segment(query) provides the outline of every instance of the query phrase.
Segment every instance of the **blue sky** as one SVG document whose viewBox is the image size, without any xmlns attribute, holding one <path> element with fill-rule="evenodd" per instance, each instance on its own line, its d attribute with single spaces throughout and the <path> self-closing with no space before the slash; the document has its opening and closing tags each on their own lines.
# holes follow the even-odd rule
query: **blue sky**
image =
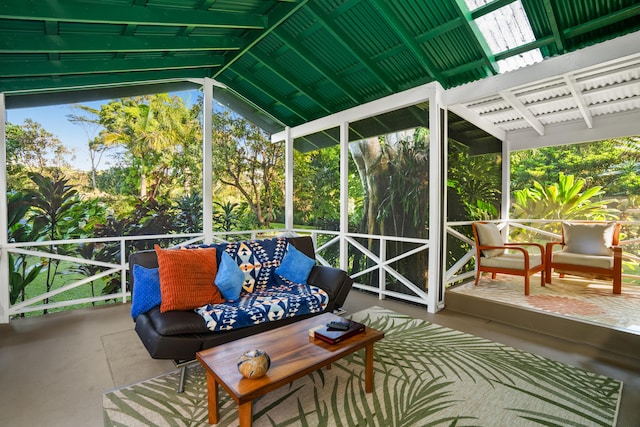
<svg viewBox="0 0 640 427">
<path fill-rule="evenodd" d="M 44 129 L 59 139 L 63 144 L 74 152 L 75 159 L 69 162 L 74 168 L 87 171 L 91 170 L 91 164 L 88 147 L 88 135 L 82 126 L 69 122 L 66 116 L 71 114 L 78 115 L 85 113 L 81 110 L 75 109 L 72 104 L 32 108 L 7 109 L 7 121 L 15 125 L 22 125 L 25 119 L 29 118 L 34 121 L 40 123 Z M 175 93 L 183 98 L 188 106 L 197 101 L 198 91 L 186 91 Z M 80 103 L 96 109 L 110 101 L 108 100 L 88 102 Z M 103 157 L 98 169 L 104 169 L 109 167 L 113 160 Z M 89 137 L 95 137 L 97 134 Z"/>
<path fill-rule="evenodd" d="M 80 114 L 81 111 L 73 108 L 72 104 L 32 108 L 11 109 L 7 110 L 7 121 L 15 125 L 22 125 L 27 117 L 32 120 L 41 124 L 44 129 L 55 136 L 67 147 L 73 150 L 75 155 L 75 160 L 70 162 L 74 168 L 85 170 L 90 170 L 90 160 L 88 146 L 88 139 L 86 134 L 82 127 L 68 121 L 66 116 L 70 114 Z M 82 104 L 97 108 L 102 104 L 109 101 L 101 101 L 99 102 L 84 103 Z M 104 159 L 102 167 L 107 166 Z"/>
</svg>

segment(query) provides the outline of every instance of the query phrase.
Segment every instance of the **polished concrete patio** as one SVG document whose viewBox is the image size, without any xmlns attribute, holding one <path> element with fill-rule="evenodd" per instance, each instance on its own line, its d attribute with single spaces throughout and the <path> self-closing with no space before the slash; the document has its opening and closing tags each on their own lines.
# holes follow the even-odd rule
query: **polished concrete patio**
<svg viewBox="0 0 640 427">
<path fill-rule="evenodd" d="M 13 426 L 102 426 L 102 392 L 176 369 L 171 362 L 151 359 L 133 331 L 133 323 L 129 315 L 130 305 L 118 305 L 109 306 L 14 320 L 8 325 L 0 325 L 0 385 L 2 392 L 0 403 L 0 425 Z M 364 292 L 352 291 L 345 305 L 349 313 L 377 305 L 495 341 L 621 380 L 624 384 L 618 426 L 640 426 L 640 354 L 629 356 L 592 344 L 585 344 L 579 336 L 567 339 L 559 338 L 535 331 L 535 327 L 516 327 L 508 325 L 509 319 L 498 321 L 485 319 L 446 309 L 435 315 L 427 313 L 424 307 L 388 300 L 380 300 Z M 451 294 L 451 305 L 459 308 L 464 305 Z M 527 312 L 510 312 L 510 316 L 527 318 Z M 496 305 L 490 311 L 501 311 L 503 307 Z"/>
</svg>

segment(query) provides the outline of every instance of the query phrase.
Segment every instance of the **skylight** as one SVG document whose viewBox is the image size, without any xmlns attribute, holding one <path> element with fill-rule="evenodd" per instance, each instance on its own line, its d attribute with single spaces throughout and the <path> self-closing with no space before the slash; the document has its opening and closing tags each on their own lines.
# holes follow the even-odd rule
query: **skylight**
<svg viewBox="0 0 640 427">
<path fill-rule="evenodd" d="M 492 53 L 496 54 L 504 52 L 526 44 L 535 41 L 534 34 L 520 0 L 518 0 L 474 20 L 483 35 Z M 498 61 L 499 72 L 503 73 L 537 63 L 543 59 L 539 49 L 535 49 Z M 491 0 L 464 0 L 471 11 L 491 2 Z"/>
</svg>

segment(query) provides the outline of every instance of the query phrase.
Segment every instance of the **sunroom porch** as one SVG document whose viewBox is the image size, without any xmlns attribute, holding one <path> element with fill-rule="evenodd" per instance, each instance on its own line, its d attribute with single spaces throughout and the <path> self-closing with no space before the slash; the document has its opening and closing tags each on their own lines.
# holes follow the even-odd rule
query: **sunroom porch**
<svg viewBox="0 0 640 427">
<path fill-rule="evenodd" d="M 345 147 L 350 138 L 350 123 L 361 121 L 358 131 L 368 128 L 372 122 L 378 126 L 382 115 L 398 110 L 427 102 L 431 107 L 428 113 L 423 110 L 417 122 L 444 123 L 447 112 L 464 119 L 463 128 L 469 123 L 474 123 L 473 132 L 479 128 L 483 130 L 481 137 L 485 138 L 489 134 L 489 139 L 504 141 L 501 151 L 507 160 L 509 150 L 553 144 L 564 144 L 624 135 L 637 134 L 638 112 L 632 107 L 638 103 L 633 92 L 637 86 L 637 80 L 633 76 L 638 70 L 637 48 L 638 44 L 638 33 L 622 37 L 614 43 L 602 44 L 589 49 L 564 61 L 551 60 L 530 69 L 512 74 L 507 78 L 503 76 L 473 85 L 465 85 L 446 90 L 436 83 L 419 87 L 351 109 L 338 109 L 325 111 L 341 111 L 334 115 L 299 126 L 289 127 L 283 132 L 274 136 L 274 141 L 285 141 L 288 150 L 287 161 L 291 159 L 293 147 L 317 147 L 322 145 L 315 137 L 319 135 L 322 141 L 338 142 Z M 595 335 L 597 341 L 607 347 L 609 339 L 633 351 L 638 342 L 637 337 L 619 338 L 617 330 L 611 329 L 594 334 L 595 327 L 582 321 L 580 332 L 560 343 L 552 338 L 552 343 L 546 349 L 538 348 L 540 341 L 547 340 L 546 335 L 532 334 L 529 344 L 520 338 L 531 333 L 490 321 L 463 316 L 459 318 L 450 313 L 456 306 L 456 297 L 446 289 L 448 284 L 471 277 L 469 269 L 458 275 L 463 266 L 470 262 L 470 257 L 463 257 L 455 262 L 455 268 L 446 269 L 443 259 L 446 249 L 443 243 L 449 232 L 442 197 L 446 179 L 443 149 L 447 136 L 448 128 L 434 125 L 432 135 L 433 181 L 431 189 L 433 211 L 429 213 L 430 235 L 428 239 L 405 238 L 407 242 L 415 244 L 415 253 L 429 250 L 429 280 L 422 283 L 413 283 L 398 275 L 392 264 L 398 259 L 388 259 L 383 252 L 365 254 L 375 265 L 370 272 L 350 271 L 356 277 L 379 269 L 377 283 L 360 283 L 358 289 L 364 292 L 355 291 L 356 298 L 350 297 L 351 311 L 374 304 L 388 305 L 399 311 L 409 310 L 414 316 L 427 316 L 442 324 L 450 315 L 456 317 L 450 326 L 465 330 L 465 321 L 478 322 L 468 331 L 481 335 L 491 330 L 490 338 L 508 343 L 525 347 L 532 345 L 531 350 L 542 354 L 556 354 L 555 346 L 567 351 L 558 357 L 573 358 L 572 353 L 583 354 L 573 346 L 581 347 L 588 354 L 597 353 L 594 359 L 589 358 L 574 362 L 598 370 L 595 366 L 601 358 L 618 360 L 619 356 L 602 349 L 595 350 L 586 343 L 588 336 Z M 3 345 L 3 359 L 10 362 L 2 366 L 15 366 L 16 376 L 2 376 L 11 380 L 11 384 L 4 386 L 3 390 L 11 390 L 18 383 L 26 388 L 22 396 L 28 396 L 21 400 L 2 399 L 14 408 L 28 407 L 27 402 L 32 401 L 39 391 L 44 391 L 46 396 L 65 396 L 65 402 L 55 401 L 49 406 L 42 405 L 48 415 L 63 412 L 71 395 L 54 388 L 59 379 L 52 373 L 61 373 L 64 379 L 69 381 L 67 390 L 79 392 L 77 402 L 85 405 L 88 391 L 102 393 L 104 383 L 109 387 L 120 385 L 124 382 L 134 381 L 140 378 L 113 379 L 114 372 L 119 372 L 120 367 L 114 361 L 106 362 L 101 358 L 102 370 L 96 370 L 94 356 L 106 351 L 105 342 L 110 341 L 106 337 L 128 330 L 131 325 L 128 319 L 126 304 L 107 308 L 85 309 L 75 312 L 24 319 L 16 319 L 3 327 L 9 334 L 8 340 L 16 345 Z M 538 89 L 545 86 L 555 87 L 572 94 L 569 101 L 575 107 L 552 109 L 553 113 L 542 121 L 524 106 L 526 94 L 531 90 L 539 95 Z M 503 311 L 512 314 L 499 320 L 508 323 L 519 321 L 527 323 L 523 327 L 528 330 L 563 331 L 567 328 L 554 323 L 558 320 L 554 315 L 547 314 L 533 318 L 528 313 L 512 306 L 498 307 L 482 303 L 484 313 L 488 317 Z M 225 94 L 225 86 L 208 78 L 202 78 L 202 73 L 189 72 L 176 78 L 173 70 L 146 71 L 146 79 L 168 79 L 161 82 L 166 87 L 176 87 L 187 83 L 205 87 L 205 110 L 210 104 L 214 86 Z M 1 314 L 4 321 L 8 321 L 9 317 L 43 309 L 42 300 L 59 295 L 74 287 L 87 286 L 95 276 L 59 289 L 35 299 L 13 305 L 9 304 L 7 281 L 2 285 L 0 299 Z M 359 242 L 363 239 L 386 240 L 386 236 L 358 236 L 347 233 L 346 220 L 348 212 L 347 193 L 342 193 L 343 203 L 342 222 L 332 244 L 339 247 L 338 265 L 348 267 L 349 251 L 367 252 Z M 114 329 L 98 329 L 97 333 L 87 328 L 87 334 L 93 337 L 100 336 L 100 341 L 94 341 L 92 345 L 84 346 L 86 337 L 78 341 L 65 341 L 61 339 L 76 334 L 75 326 L 81 325 L 85 327 L 91 320 L 82 316 L 87 312 L 106 313 L 117 312 L 115 316 L 102 320 L 98 328 L 114 325 Z M 612 71 L 617 84 L 601 84 L 603 90 L 591 95 L 597 98 L 594 103 L 596 112 L 591 112 L 576 85 L 577 80 L 607 77 Z M 122 285 L 117 297 L 122 302 L 127 301 L 126 278 L 126 251 L 122 239 L 121 261 L 113 263 L 93 263 L 103 269 L 99 276 L 119 275 Z M 6 235 L 3 241 L 3 252 L 36 256 L 43 256 L 38 247 L 54 244 L 74 244 L 79 242 L 45 242 L 27 245 L 6 244 Z M 612 365 L 607 365 L 601 369 L 621 378 L 631 385 L 631 394 L 626 394 L 622 404 L 627 408 L 637 408 L 637 402 L 627 396 L 638 396 L 633 387 L 637 379 L 624 373 L 618 374 L 618 366 L 627 364 L 618 361 Z M 274 112 L 288 110 L 287 115 L 295 116 L 295 123 L 305 116 L 297 112 L 295 102 L 289 96 L 288 86 L 274 104 Z M 228 81 L 237 79 L 248 86 L 255 85 L 250 77 L 254 71 L 253 66 L 244 69 L 244 62 L 233 60 L 229 61 L 243 66 L 229 72 L 234 78 L 227 77 Z M 506 123 L 501 116 L 503 107 L 490 111 L 484 111 L 484 106 L 495 102 L 502 103 L 506 99 L 506 115 L 518 114 L 523 117 L 501 126 L 495 123 Z M 41 102 L 51 87 L 41 88 L 37 77 L 29 87 L 39 93 L 25 95 L 26 102 L 34 102 Z M 78 374 L 84 378 L 92 378 L 94 372 L 100 372 L 106 380 L 101 386 L 92 383 L 85 387 L 79 387 Z M 162 369 L 171 369 L 167 364 L 158 364 L 143 354 L 140 364 L 126 360 L 127 364 L 137 367 L 158 365 Z M 295 73 L 285 72 L 293 83 L 297 92 L 303 93 L 305 97 L 314 98 L 314 94 L 308 95 Z M 287 202 L 287 232 L 296 228 L 292 220 L 292 201 L 290 190 Z M 72 353 L 60 353 L 53 365 L 47 365 L 57 354 L 47 351 L 55 348 L 51 341 L 55 341 Z M 52 72 L 52 80 L 66 90 L 71 85 L 58 75 L 59 69 L 55 65 Z M 407 33 L 402 33 L 402 37 L 415 56 L 420 49 Z M 254 69 L 274 70 L 266 53 Z M 215 238 L 206 224 L 202 236 L 183 236 L 187 240 L 192 238 L 210 240 Z M 404 82 L 389 85 L 382 79 L 383 91 L 397 92 L 399 87 L 405 88 Z M 391 276 L 402 291 L 386 289 L 386 276 Z M 100 83 L 99 91 L 112 84 L 112 70 L 104 72 L 108 77 Z M 57 21 L 49 20 L 41 26 L 47 29 L 47 37 L 58 37 L 49 35 L 56 26 Z M 470 304 L 457 305 L 462 312 L 473 313 L 470 307 L 482 305 L 475 300 Z M 82 303 L 99 303 L 114 296 L 83 299 Z M 294 171 L 289 162 L 286 171 L 289 191 Z M 16 99 L 20 99 L 20 93 L 28 83 L 18 80 Z M 80 420 L 80 424 L 96 422 L 96 413 Z M 67 301 L 51 304 L 49 308 L 58 308 L 76 303 Z M 120 52 L 114 62 L 119 67 L 123 66 L 123 56 L 128 53 Z M 49 57 L 54 63 L 59 60 L 58 54 L 53 47 Z M 270 104 L 275 85 L 259 96 L 267 95 Z M 329 76 L 335 70 L 322 66 L 315 66 Z M 211 193 L 210 175 L 204 184 L 205 193 Z M 280 2 L 280 6 L 286 3 L 292 3 L 296 10 L 306 2 Z M 508 194 L 509 182 L 507 177 L 503 183 L 503 194 Z M 351 95 L 346 97 L 353 101 L 372 98 Z M 137 24 L 133 23 L 127 26 L 126 35 L 134 31 Z M 261 25 L 255 15 L 248 17 L 256 26 Z M 625 11 L 634 17 L 638 10 L 630 7 Z M 362 60 L 366 68 L 376 70 L 368 60 Z M 603 114 L 602 109 L 618 113 L 614 117 Z M 6 99 L 10 105 L 13 100 L 10 87 Z M 336 86 L 344 90 L 348 85 L 340 80 Z M 459 66 L 457 71 L 468 70 L 468 66 L 464 63 Z M 2 257 L 4 276 L 6 277 L 6 257 Z M 77 21 L 77 15 L 71 14 L 65 18 Z M 498 1 L 484 10 L 506 3 Z M 401 304 L 390 299 L 402 299 L 409 302 Z M 425 313 L 424 306 L 432 313 L 443 310 L 436 315 Z M 5 110 L 5 100 L 3 96 L 0 111 Z M 598 99 L 598 94 L 608 99 L 601 103 Z M 125 349 L 133 349 L 135 344 L 129 342 Z M 315 16 L 320 12 L 317 8 L 309 13 Z M 346 151 L 340 159 L 346 165 Z M 251 39 L 247 45 L 253 46 L 257 39 Z M 89 349 L 91 354 L 85 355 L 80 350 Z M 280 39 L 283 34 L 274 34 L 273 39 Z M 38 46 L 29 48 L 30 52 L 42 48 Z M 45 384 L 55 384 L 52 389 L 45 388 Z M 360 53 L 352 57 L 361 58 L 367 56 Z M 165 61 L 175 65 L 174 57 Z M 34 365 L 42 367 L 42 371 L 32 369 Z M 558 36 L 557 44 L 562 45 L 562 37 Z M 22 330 L 17 335 L 13 333 L 14 328 Z M 136 14 L 139 21 L 150 23 Z M 19 352 L 21 348 L 29 349 L 26 353 Z M 138 67 L 142 67 L 143 60 L 136 63 Z M 453 22 L 450 27 L 458 27 L 458 23 Z M 502 202 L 508 208 L 508 198 Z M 43 332 L 45 338 L 39 338 L 39 332 Z M 6 210 L 0 209 L 2 219 Z M 70 420 L 63 418 L 62 426 Z M 631 417 L 631 425 L 636 424 L 635 419 Z M 210 147 L 210 141 L 206 141 L 205 147 Z M 544 105 L 534 102 L 533 107 Z M 89 70 L 89 74 L 98 74 L 93 70 Z M 508 171 L 508 161 L 503 167 Z M 568 101 L 562 95 L 560 101 Z M 254 53 L 246 56 L 256 58 Z M 41 357 L 48 357 L 43 363 Z M 550 325 L 546 330 L 542 327 L 546 325 Z M 71 262 L 78 260 L 62 259 Z M 622 96 L 611 93 L 620 92 Z M 370 86 L 363 91 L 369 92 Z M 125 327 L 121 322 L 128 322 Z M 507 129 L 510 125 L 516 128 Z M 621 421 L 626 419 L 621 415 Z M 100 33 L 100 40 L 104 35 Z M 148 373 L 154 375 L 156 371 Z"/>
</svg>

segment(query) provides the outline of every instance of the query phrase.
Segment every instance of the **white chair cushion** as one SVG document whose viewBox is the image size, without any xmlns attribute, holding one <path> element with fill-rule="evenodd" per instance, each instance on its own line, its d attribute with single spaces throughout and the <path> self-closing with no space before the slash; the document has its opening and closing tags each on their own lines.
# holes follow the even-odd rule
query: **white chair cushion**
<svg viewBox="0 0 640 427">
<path fill-rule="evenodd" d="M 524 256 L 520 251 L 512 253 L 505 253 L 501 255 L 489 258 L 481 258 L 480 262 L 481 266 L 502 268 L 518 270 L 524 270 Z M 542 257 L 539 255 L 533 255 L 529 254 L 529 265 L 530 269 L 534 267 L 539 266 L 542 262 Z"/>
<path fill-rule="evenodd" d="M 565 252 L 554 252 L 552 256 L 552 263 L 559 263 L 595 267 L 599 268 L 612 269 L 614 260 L 613 256 L 606 256 L 588 255 Z"/>
<path fill-rule="evenodd" d="M 476 228 L 480 245 L 483 246 L 503 246 L 504 244 L 501 233 L 495 224 L 491 223 L 475 223 Z M 492 250 L 483 250 L 482 252 L 485 257 L 494 257 L 505 253 L 505 249 L 494 249 Z"/>
<path fill-rule="evenodd" d="M 562 223 L 565 246 L 562 251 L 577 254 L 604 256 L 612 256 L 611 248 L 613 241 L 613 236 L 615 223 L 599 224 L 578 224 Z"/>
</svg>

